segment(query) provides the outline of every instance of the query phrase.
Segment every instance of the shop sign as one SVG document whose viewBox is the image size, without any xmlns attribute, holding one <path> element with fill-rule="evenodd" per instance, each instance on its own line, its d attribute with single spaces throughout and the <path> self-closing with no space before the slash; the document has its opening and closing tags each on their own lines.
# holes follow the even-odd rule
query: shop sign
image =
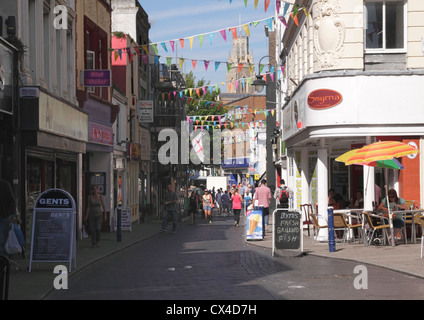
<svg viewBox="0 0 424 320">
<path fill-rule="evenodd" d="M 142 101 L 138 101 L 137 108 L 137 112 L 140 124 L 141 123 L 153 123 L 154 121 L 153 106 L 153 101 L 151 100 L 140 100 Z"/>
<path fill-rule="evenodd" d="M 111 87 L 111 70 L 84 70 L 84 86 L 87 87 Z"/>
<path fill-rule="evenodd" d="M 67 192 L 60 189 L 51 189 L 42 193 L 37 199 L 34 205 L 33 221 L 29 270 L 31 273 L 31 267 L 33 262 L 69 262 L 69 271 L 71 271 L 71 264 L 73 259 L 75 263 L 76 251 L 75 241 L 76 237 L 76 208 L 74 198 Z"/>
<path fill-rule="evenodd" d="M 14 87 L 14 65 L 13 52 L 7 47 L 0 42 L 0 112 L 12 113 L 13 109 L 15 85 Z"/>
<path fill-rule="evenodd" d="M 91 142 L 108 145 L 113 145 L 113 129 L 109 127 L 103 126 L 102 125 L 90 122 L 89 127 L 90 125 L 90 142 Z"/>
<path fill-rule="evenodd" d="M 128 151 L 127 149 L 128 160 L 133 160 L 137 161 L 141 160 L 141 148 L 140 144 L 136 143 L 128 143 Z"/>
<path fill-rule="evenodd" d="M 342 95 L 338 92 L 333 90 L 327 89 L 320 89 L 314 91 L 309 94 L 308 99 L 308 106 L 313 109 L 316 110 L 321 110 L 330 108 L 336 106 L 341 103 L 343 99 Z"/>
</svg>

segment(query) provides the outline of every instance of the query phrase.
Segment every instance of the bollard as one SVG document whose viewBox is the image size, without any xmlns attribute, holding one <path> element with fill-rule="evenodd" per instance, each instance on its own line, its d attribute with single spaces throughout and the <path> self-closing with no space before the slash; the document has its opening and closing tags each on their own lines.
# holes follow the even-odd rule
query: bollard
<svg viewBox="0 0 424 320">
<path fill-rule="evenodd" d="M 117 242 L 121 242 L 122 238 L 121 229 L 121 208 L 117 208 Z"/>
<path fill-rule="evenodd" d="M 333 209 L 334 208 L 330 207 L 328 209 L 328 223 L 329 241 L 329 252 L 335 252 L 335 237 L 334 226 Z"/>
</svg>

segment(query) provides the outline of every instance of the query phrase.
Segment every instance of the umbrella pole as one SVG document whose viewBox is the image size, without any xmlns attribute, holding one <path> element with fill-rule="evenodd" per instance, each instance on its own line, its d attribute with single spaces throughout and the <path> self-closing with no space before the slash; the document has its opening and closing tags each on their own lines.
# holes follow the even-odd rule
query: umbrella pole
<svg viewBox="0 0 424 320">
<path fill-rule="evenodd" d="M 387 172 L 387 168 L 384 168 L 385 183 L 385 187 L 386 199 L 387 206 L 389 217 L 389 221 L 391 236 L 392 247 L 396 246 L 395 245 L 394 235 L 393 220 L 392 212 L 391 212 L 389 199 L 388 194 L 388 183 Z M 384 165 L 384 160 L 383 162 L 383 167 Z"/>
</svg>

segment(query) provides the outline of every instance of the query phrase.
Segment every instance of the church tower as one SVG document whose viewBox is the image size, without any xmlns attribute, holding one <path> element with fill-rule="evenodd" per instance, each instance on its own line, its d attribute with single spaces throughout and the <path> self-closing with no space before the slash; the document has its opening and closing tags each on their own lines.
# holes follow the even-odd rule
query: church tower
<svg viewBox="0 0 424 320">
<path fill-rule="evenodd" d="M 228 62 L 231 63 L 231 68 L 226 77 L 227 87 L 227 93 L 247 93 L 254 94 L 254 87 L 248 83 L 247 78 L 254 77 L 255 73 L 253 54 L 250 54 L 249 47 L 249 37 L 245 36 L 242 36 L 240 31 L 240 35 L 239 35 L 236 40 L 233 36 L 232 47 L 232 51 L 229 55 Z M 238 81 L 238 84 L 236 85 L 235 81 Z M 240 66 L 241 68 L 240 73 L 239 70 Z M 246 80 L 239 80 L 244 79 Z"/>
</svg>

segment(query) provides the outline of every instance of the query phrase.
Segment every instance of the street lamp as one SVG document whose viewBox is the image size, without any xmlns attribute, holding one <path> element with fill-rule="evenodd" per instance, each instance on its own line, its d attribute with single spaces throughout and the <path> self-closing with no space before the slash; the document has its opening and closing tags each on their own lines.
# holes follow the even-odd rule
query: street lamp
<svg viewBox="0 0 424 320">
<path fill-rule="evenodd" d="M 252 84 L 255 88 L 255 91 L 258 93 L 262 92 L 266 84 L 265 80 L 264 80 L 262 75 L 256 75 L 256 79 L 254 80 Z M 260 69 L 261 61 L 265 58 L 272 58 L 277 65 L 277 61 L 273 57 L 268 55 L 261 58 L 258 64 L 259 68 L 258 67 L 258 72 Z"/>
</svg>

